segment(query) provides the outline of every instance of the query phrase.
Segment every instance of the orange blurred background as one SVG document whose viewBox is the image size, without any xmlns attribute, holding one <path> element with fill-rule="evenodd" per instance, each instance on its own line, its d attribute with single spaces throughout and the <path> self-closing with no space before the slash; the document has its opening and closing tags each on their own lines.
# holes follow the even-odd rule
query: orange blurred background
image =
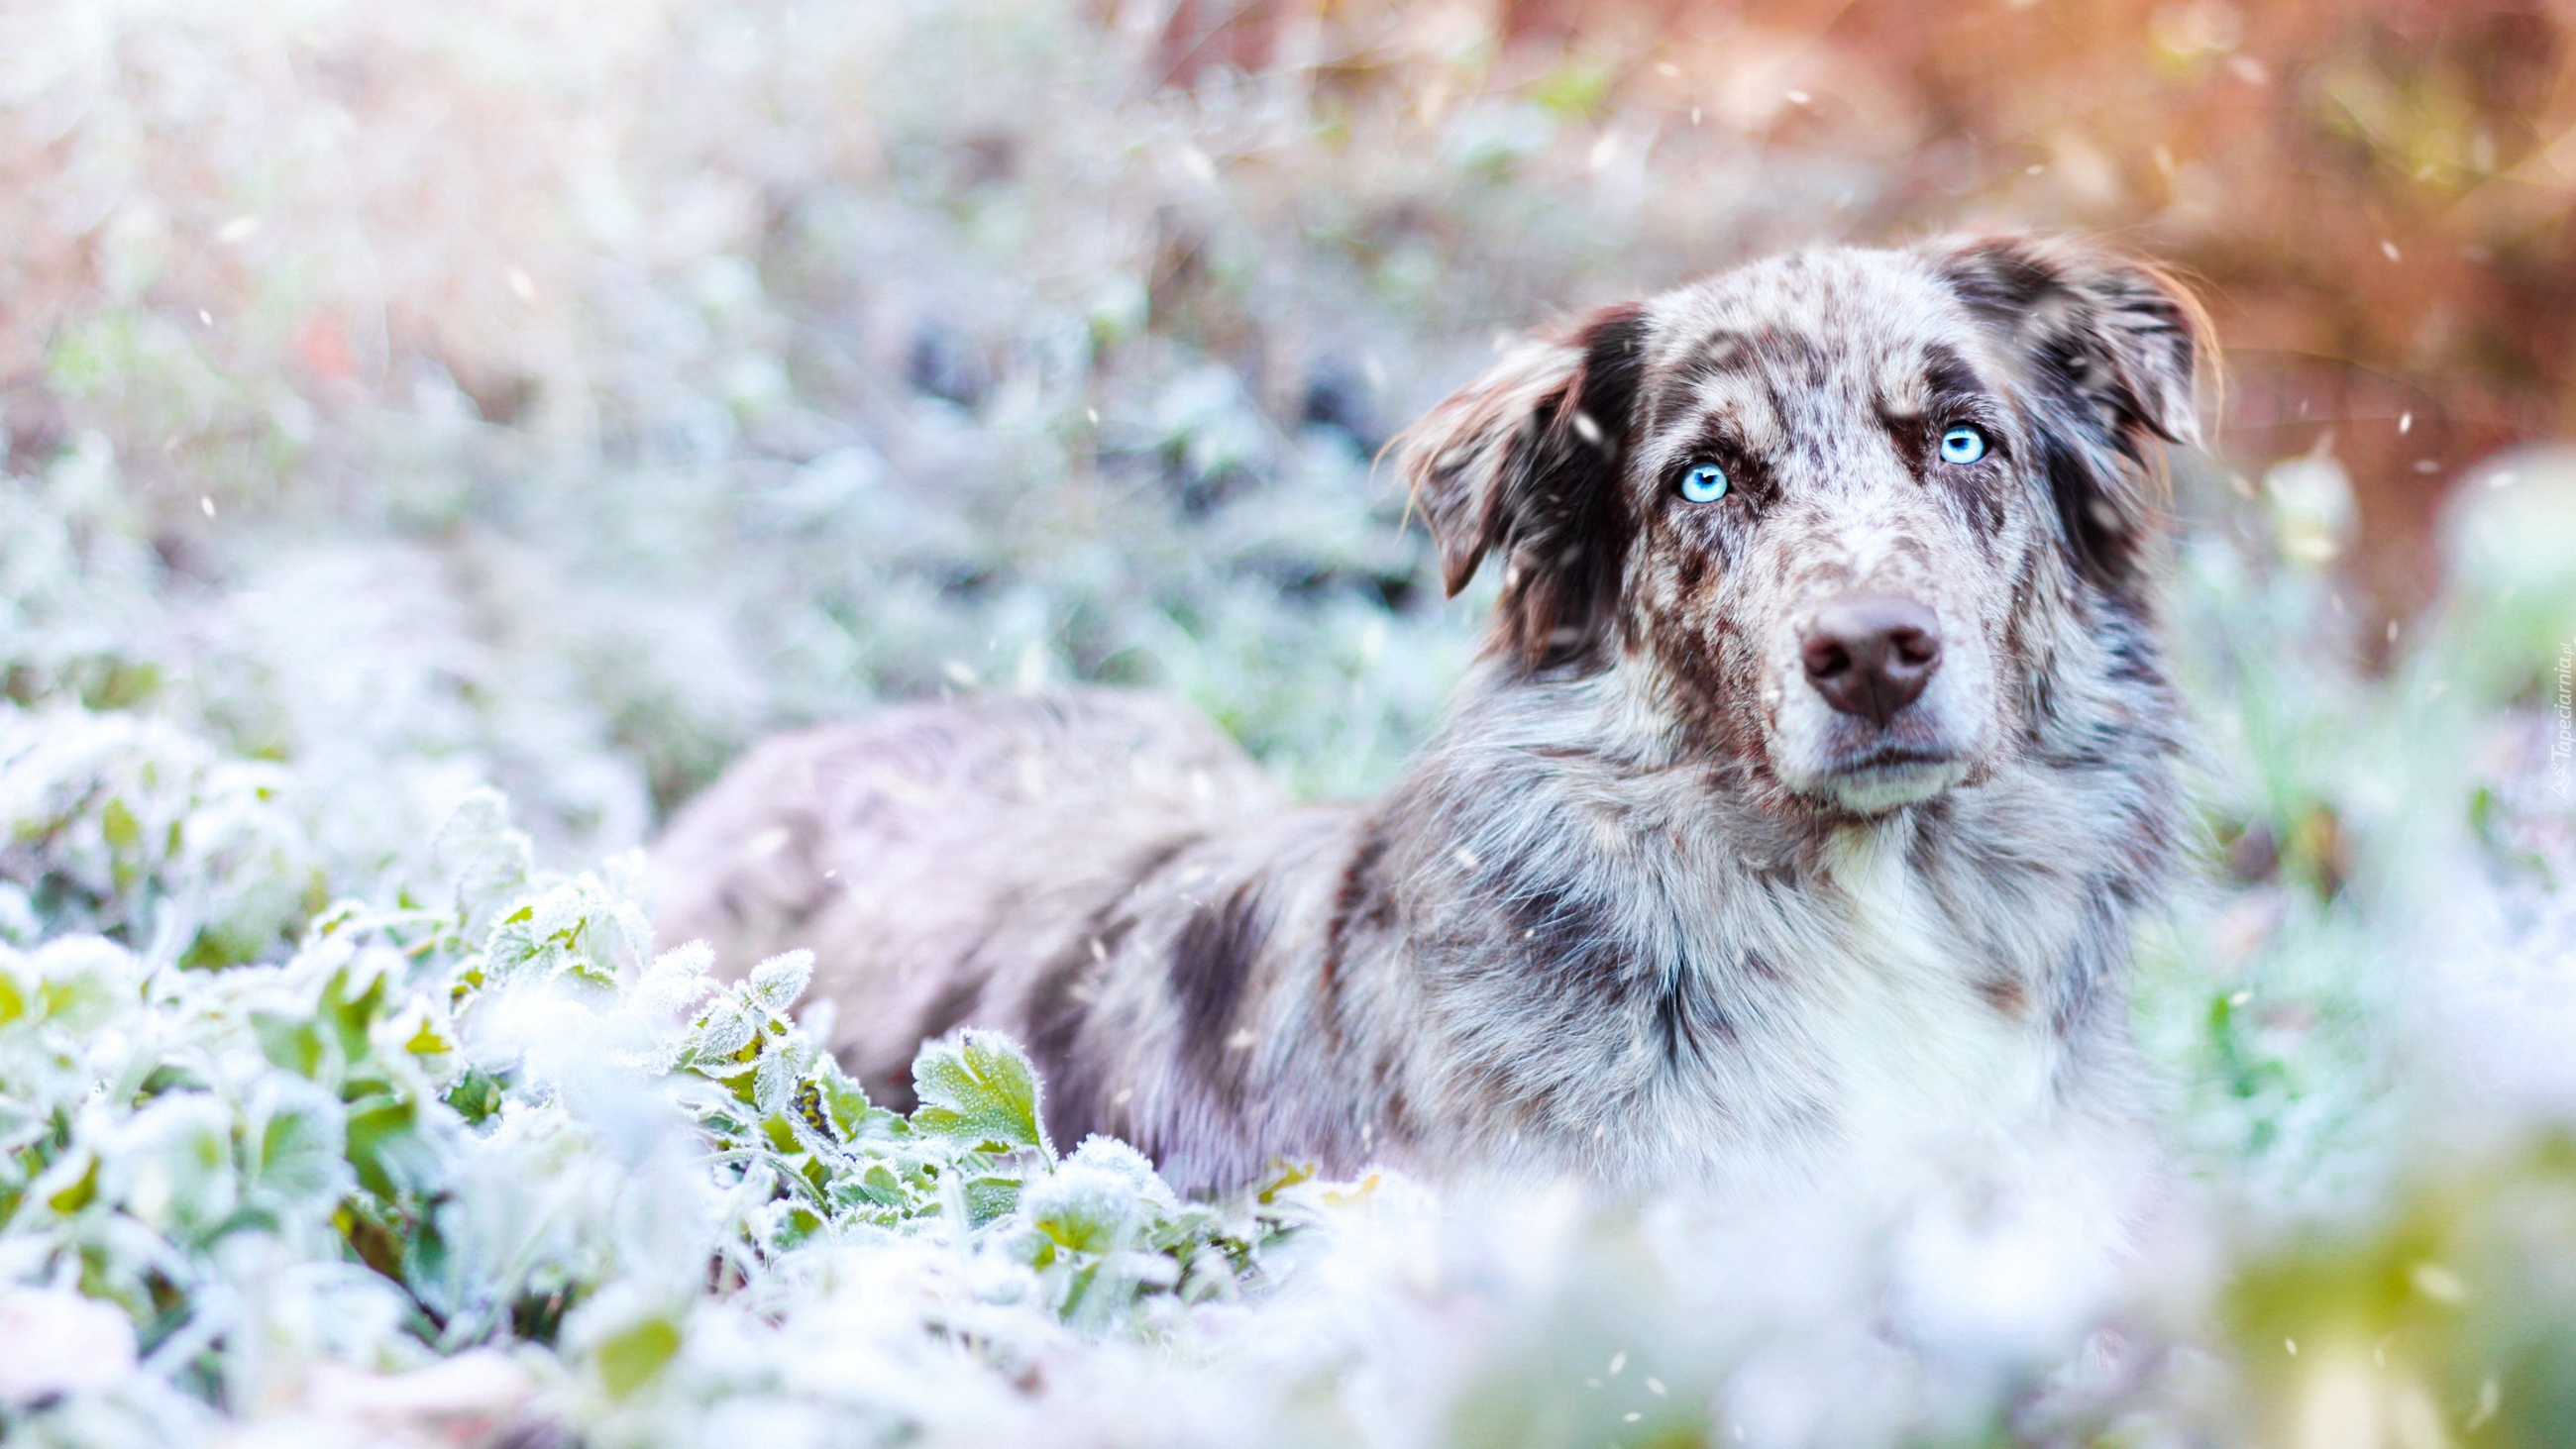
<svg viewBox="0 0 2576 1449">
<path fill-rule="evenodd" d="M 2203 287 L 2220 329 L 2231 380 L 2219 452 L 2242 467 L 2324 446 L 2352 478 L 2360 536 L 2345 565 L 2377 609 L 2372 626 L 2420 607 L 2433 587 L 2432 531 L 2440 501 L 2467 464 L 2508 444 L 2565 435 L 2576 415 L 2569 346 L 2576 305 L 2568 206 L 2576 185 L 2576 96 L 2570 89 L 2570 7 L 2533 0 L 2355 0 L 2234 6 L 2222 0 L 1750 0 L 1502 0 L 1502 4 L 1422 5 L 1343 0 L 1182 0 L 1159 39 L 1165 84 L 1188 87 L 1213 72 L 1299 66 L 1354 94 L 1392 86 L 1435 105 L 1437 85 L 1407 74 L 1408 59 L 1481 32 L 1500 86 L 1595 85 L 1585 104 L 1664 128 L 1708 125 L 1821 162 L 1866 158 L 1886 180 L 1854 207 L 1851 234 L 1892 237 L 1961 225 L 2082 228 L 2178 264 Z"/>
</svg>

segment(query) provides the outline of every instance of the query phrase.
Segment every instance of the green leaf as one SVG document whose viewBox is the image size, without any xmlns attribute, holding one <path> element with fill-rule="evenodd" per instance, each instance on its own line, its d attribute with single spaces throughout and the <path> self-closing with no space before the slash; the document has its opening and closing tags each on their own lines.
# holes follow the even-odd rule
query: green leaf
<svg viewBox="0 0 2576 1449">
<path fill-rule="evenodd" d="M 416 1030 L 403 1044 L 402 1049 L 407 1053 L 420 1056 L 436 1056 L 448 1054 L 455 1050 L 454 1044 L 439 1032 L 429 1017 L 423 1014 Z"/>
<path fill-rule="evenodd" d="M 233 1112 L 209 1093 L 187 1092 L 162 1096 L 130 1120 L 122 1133 L 119 1154 L 123 1170 L 137 1186 L 121 1194 L 125 1208 L 158 1229 L 213 1233 L 232 1216 L 240 1197 L 235 1152 Z"/>
<path fill-rule="evenodd" d="M 471 1125 L 481 1126 L 500 1111 L 503 1101 L 502 1082 L 479 1067 L 469 1067 L 443 1095 L 443 1100 Z"/>
<path fill-rule="evenodd" d="M 844 1145 L 864 1138 L 889 1136 L 904 1125 L 901 1117 L 871 1104 L 860 1082 L 841 1071 L 833 1060 L 825 1056 L 814 1081 L 831 1134 Z"/>
<path fill-rule="evenodd" d="M 251 1021 L 263 1054 L 272 1064 L 308 1078 L 318 1077 L 325 1055 L 325 1043 L 321 1032 L 311 1019 L 264 1012 L 252 1012 Z"/>
<path fill-rule="evenodd" d="M 31 1190 L 55 1212 L 67 1216 L 77 1212 L 98 1197 L 99 1162 L 95 1154 L 84 1150 L 56 1164 L 34 1184 Z"/>
<path fill-rule="evenodd" d="M 418 1120 L 417 1104 L 409 1100 L 386 1095 L 352 1108 L 347 1121 L 347 1156 L 362 1185 L 381 1198 L 394 1199 L 408 1180 L 420 1176 L 411 1162 L 414 1130 Z"/>
<path fill-rule="evenodd" d="M 882 1161 L 870 1164 L 856 1177 L 845 1176 L 837 1180 L 831 1191 L 834 1200 L 843 1204 L 864 1203 L 880 1206 L 899 1206 L 906 1202 L 907 1197 L 901 1181 L 892 1169 Z"/>
<path fill-rule="evenodd" d="M 1038 1082 L 1025 1055 L 1009 1038 L 994 1032 L 969 1030 L 954 1041 L 933 1043 L 916 1058 L 913 1081 L 921 1106 L 910 1116 L 914 1128 L 987 1150 L 1040 1149 L 1051 1160 L 1055 1155 L 1042 1127 Z"/>
<path fill-rule="evenodd" d="M 132 996 L 136 965 L 123 948 L 101 938 L 62 938 L 43 947 L 34 958 L 45 1016 L 74 1031 L 85 1032 L 106 1024 Z"/>
<path fill-rule="evenodd" d="M 1021 1198 L 1023 1184 L 1016 1177 L 996 1176 L 982 1176 L 968 1180 L 964 1188 L 970 1224 L 975 1227 L 982 1227 L 1008 1214 L 1016 1208 Z"/>
<path fill-rule="evenodd" d="M 797 1036 L 770 1042 L 760 1060 L 753 1080 L 753 1104 L 765 1116 L 790 1110 L 795 1089 L 813 1059 L 813 1048 Z"/>
<path fill-rule="evenodd" d="M 283 1205 L 310 1207 L 333 1201 L 344 1192 L 348 1181 L 346 1119 L 342 1106 L 333 1095 L 297 1078 L 275 1077 L 262 1081 L 251 1096 L 249 1142 L 255 1151 L 251 1166 L 259 1185 Z"/>
<path fill-rule="evenodd" d="M 774 1113 L 763 1116 L 755 1129 L 770 1148 L 783 1156 L 791 1156 L 804 1150 L 803 1144 L 798 1141 L 794 1125 L 783 1116 Z"/>
<path fill-rule="evenodd" d="M 601 1340 L 594 1356 L 603 1385 L 613 1398 L 624 1399 L 650 1381 L 675 1357 L 683 1341 L 680 1326 L 667 1316 L 656 1315 L 641 1319 Z"/>
<path fill-rule="evenodd" d="M 141 838 L 141 828 L 136 818 L 120 799 L 111 799 L 100 814 L 103 834 L 110 845 L 121 851 L 131 851 L 139 845 Z"/>
<path fill-rule="evenodd" d="M 350 983 L 351 968 L 343 967 L 327 980 L 322 990 L 317 1017 L 335 1027 L 344 1062 L 364 1059 L 370 1050 L 369 1027 L 381 1010 L 388 984 L 383 974 L 376 974 L 363 991 L 353 998 L 347 996 Z"/>
</svg>

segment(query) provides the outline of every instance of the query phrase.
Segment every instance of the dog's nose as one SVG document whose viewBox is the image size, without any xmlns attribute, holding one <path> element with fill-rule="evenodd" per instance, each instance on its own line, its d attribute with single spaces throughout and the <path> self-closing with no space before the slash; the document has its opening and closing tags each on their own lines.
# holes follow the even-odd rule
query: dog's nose
<svg viewBox="0 0 2576 1449">
<path fill-rule="evenodd" d="M 1802 651 L 1805 672 L 1813 688 L 1838 712 L 1867 717 L 1883 729 L 1897 712 L 1920 696 L 1939 667 L 1941 648 L 1937 619 L 1927 607 L 1909 598 L 1880 595 L 1839 599 L 1820 608 L 1804 639 Z"/>
</svg>

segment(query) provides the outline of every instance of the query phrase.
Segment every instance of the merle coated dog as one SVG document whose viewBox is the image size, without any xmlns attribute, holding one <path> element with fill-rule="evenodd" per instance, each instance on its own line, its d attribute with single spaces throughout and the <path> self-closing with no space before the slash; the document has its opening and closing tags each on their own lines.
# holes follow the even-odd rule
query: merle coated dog
<svg viewBox="0 0 2576 1449">
<path fill-rule="evenodd" d="M 1043 1073 L 1051 1135 L 1116 1134 L 1149 1151 L 1179 1187 L 1214 1191 L 1251 1181 L 1274 1155 L 1346 1172 L 1379 1160 L 1422 1173 L 1571 1174 L 1619 1191 L 1724 1180 L 1783 1181 L 1925 1143 L 2090 1130 L 2134 1111 L 2123 989 L 2132 917 L 2160 899 L 2177 846 L 2179 713 L 2155 634 L 2163 442 L 2191 441 L 2202 314 L 2157 270 L 2062 241 L 1990 236 L 1886 251 L 1827 247 L 1765 261 L 1586 318 L 1565 335 L 1512 354 L 1435 408 L 1396 445 L 1452 594 L 1490 558 L 1502 571 L 1489 642 L 1441 729 L 1388 794 L 1368 804 L 1295 805 L 1213 726 L 1170 700 L 1093 690 L 917 704 L 762 744 L 681 816 L 655 852 L 664 939 L 707 938 L 733 969 L 795 946 L 817 952 L 815 991 L 838 1004 L 834 1048 L 882 1099 L 908 1097 L 903 1071 L 922 1041 L 964 1025 L 998 1028 L 1024 1043 Z"/>
</svg>

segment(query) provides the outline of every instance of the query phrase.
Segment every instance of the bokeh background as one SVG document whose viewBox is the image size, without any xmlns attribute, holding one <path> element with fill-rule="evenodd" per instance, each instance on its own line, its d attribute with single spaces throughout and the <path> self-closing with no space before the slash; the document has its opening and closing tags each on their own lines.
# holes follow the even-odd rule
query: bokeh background
<svg viewBox="0 0 2576 1449">
<path fill-rule="evenodd" d="M 2201 736 L 2196 882 L 2147 944 L 2138 1023 L 2167 1079 L 2169 1137 L 2202 1215 L 2175 1309 L 2093 1356 L 2064 1415 L 2014 1418 L 2038 1370 L 2006 1378 L 1976 1432 L 2041 1442 L 2559 1443 L 2576 1430 L 2576 1148 L 2576 814 L 2567 785 L 2576 539 L 2576 8 L 2533 0 L 2101 0 L 1365 3 L 1361 0 L 478 0 L 411 8 L 305 0 L 15 0 L 0 7 L 0 666 L 0 935 L 22 945 L 81 929 L 192 967 L 279 958 L 327 899 L 398 893 L 425 878 L 441 822 L 476 784 L 500 786 L 546 862 L 573 867 L 632 846 L 754 738 L 898 698 L 1089 679 L 1181 691 L 1311 796 L 1378 788 L 1432 722 L 1474 644 L 1481 594 L 1445 602 L 1378 453 L 1389 436 L 1528 328 L 1787 246 L 1997 227 L 2075 230 L 2174 264 L 2208 301 L 2225 355 L 2209 448 L 2176 461 L 2172 633 Z M 1601 1346 L 1615 1311 L 1574 1290 L 1499 1303 L 1421 1422 L 1548 1443 L 1629 1432 L 1530 1393 L 1515 1367 Z M 2323 1331 L 2352 1355 L 2273 1353 Z"/>
</svg>

